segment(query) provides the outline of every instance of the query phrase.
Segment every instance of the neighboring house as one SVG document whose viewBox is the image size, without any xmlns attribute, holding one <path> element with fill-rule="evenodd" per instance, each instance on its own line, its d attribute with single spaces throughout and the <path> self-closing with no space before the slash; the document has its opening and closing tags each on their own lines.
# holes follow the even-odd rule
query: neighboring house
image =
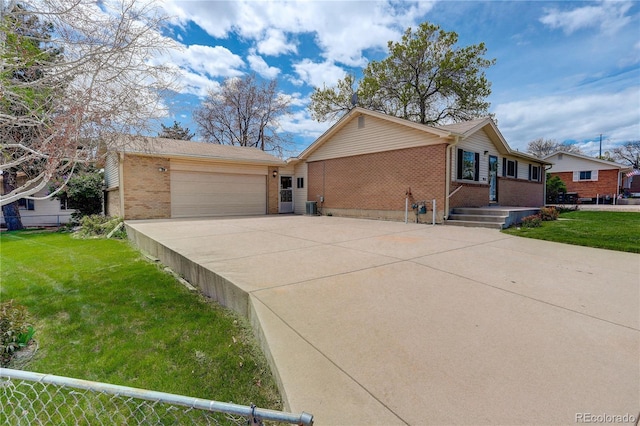
<svg viewBox="0 0 640 426">
<path fill-rule="evenodd" d="M 430 210 L 432 200 L 436 200 L 437 222 L 446 219 L 453 207 L 478 207 L 496 204 L 504 206 L 537 207 L 544 205 L 545 169 L 549 162 L 511 149 L 492 120 L 487 118 L 444 126 L 432 127 L 357 107 L 343 117 L 298 156 L 288 160 L 286 170 L 292 175 L 294 209 L 296 213 L 305 213 L 306 201 L 315 201 L 323 214 L 400 220 L 404 218 L 406 201 L 411 206 L 425 201 Z"/>
<path fill-rule="evenodd" d="M 286 164 L 280 159 L 260 150 L 252 148 L 156 138 L 135 138 L 122 149 L 108 151 L 105 168 L 106 198 L 106 214 L 113 216 L 120 216 L 126 219 L 142 219 L 272 214 L 279 212 L 280 186 L 282 179 L 278 170 Z"/>
<path fill-rule="evenodd" d="M 598 197 L 601 202 L 614 203 L 625 184 L 625 173 L 630 171 L 631 167 L 609 161 L 578 154 L 558 151 L 542 158 L 554 164 L 548 171 L 553 176 L 557 176 L 563 181 L 567 188 L 567 194 L 578 202 L 595 202 Z"/>
<path fill-rule="evenodd" d="M 27 227 L 52 226 L 57 226 L 68 223 L 71 218 L 71 214 L 76 210 L 67 209 L 66 202 L 62 200 L 53 199 L 53 198 L 42 200 L 32 200 L 23 198 L 18 201 L 19 205 L 20 215 L 23 225 Z M 49 193 L 46 188 L 32 195 L 34 197 L 44 197 Z M 5 219 L 0 208 L 0 222 L 3 227 L 6 226 Z M 0 176 L 0 190 L 2 187 L 2 179 Z"/>
</svg>

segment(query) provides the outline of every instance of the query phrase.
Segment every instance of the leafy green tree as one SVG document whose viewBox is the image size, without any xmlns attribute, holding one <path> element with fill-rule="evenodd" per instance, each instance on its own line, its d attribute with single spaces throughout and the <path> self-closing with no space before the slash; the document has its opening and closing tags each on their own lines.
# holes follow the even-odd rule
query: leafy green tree
<svg viewBox="0 0 640 426">
<path fill-rule="evenodd" d="M 164 138 L 182 140 L 191 140 L 195 135 L 195 133 L 191 133 L 189 128 L 182 127 L 181 124 L 174 120 L 173 126 L 166 126 L 161 123 L 162 131 L 158 133 L 158 136 Z"/>
<path fill-rule="evenodd" d="M 546 185 L 546 189 L 547 201 L 554 203 L 558 201 L 558 197 L 560 193 L 567 193 L 567 188 L 564 182 L 560 178 L 559 176 L 551 176 L 550 173 L 547 173 Z"/>
<path fill-rule="evenodd" d="M 77 210 L 72 216 L 76 219 L 85 216 L 97 214 L 101 214 L 103 210 L 103 173 L 91 165 L 80 171 L 76 171 L 68 180 L 62 190 L 56 193 L 55 198 L 66 201 L 67 208 Z M 53 180 L 51 189 L 55 190 L 61 184 Z"/>
<path fill-rule="evenodd" d="M 311 112 L 314 119 L 321 121 L 335 119 L 349 110 L 352 106 L 353 95 L 357 93 L 357 103 L 363 107 L 424 124 L 435 125 L 447 122 L 459 122 L 487 115 L 489 104 L 486 99 L 491 93 L 490 84 L 483 71 L 495 63 L 495 59 L 484 58 L 487 50 L 484 43 L 458 48 L 458 35 L 454 32 L 446 32 L 436 25 L 424 22 L 414 32 L 411 27 L 406 30 L 400 42 L 388 42 L 388 57 L 383 60 L 370 62 L 363 72 L 363 77 L 357 90 L 353 88 L 356 79 L 350 75 L 339 81 L 336 87 L 316 88 L 311 96 Z"/>
</svg>

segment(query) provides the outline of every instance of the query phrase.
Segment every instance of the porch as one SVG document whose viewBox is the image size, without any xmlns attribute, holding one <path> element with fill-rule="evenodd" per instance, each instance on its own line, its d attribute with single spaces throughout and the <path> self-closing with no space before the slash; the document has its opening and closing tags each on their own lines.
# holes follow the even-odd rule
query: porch
<svg viewBox="0 0 640 426">
<path fill-rule="evenodd" d="M 470 227 L 480 227 L 496 229 L 504 229 L 514 224 L 521 222 L 524 217 L 539 213 L 540 207 L 520 207 L 498 206 L 487 206 L 485 207 L 457 207 L 452 209 L 445 223 L 446 225 L 450 225 Z"/>
</svg>

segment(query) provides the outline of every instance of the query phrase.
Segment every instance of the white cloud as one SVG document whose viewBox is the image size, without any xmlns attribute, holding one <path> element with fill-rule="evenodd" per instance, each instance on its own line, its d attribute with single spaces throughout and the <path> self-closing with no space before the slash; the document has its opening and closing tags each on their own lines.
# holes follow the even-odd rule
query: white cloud
<svg viewBox="0 0 640 426">
<path fill-rule="evenodd" d="M 586 143 L 603 134 L 609 143 L 614 145 L 629 140 L 637 140 L 640 133 L 640 104 L 638 95 L 640 86 L 635 86 L 619 92 L 581 95 L 550 96 L 500 104 L 494 108 L 500 130 L 512 148 L 524 151 L 528 142 L 540 137 L 562 141 L 568 140 Z"/>
<path fill-rule="evenodd" d="M 280 30 L 272 28 L 267 30 L 262 40 L 257 41 L 257 51 L 263 54 L 273 56 L 290 53 L 297 53 L 297 47 L 295 43 L 288 42 L 285 34 Z"/>
<path fill-rule="evenodd" d="M 279 121 L 283 131 L 295 134 L 299 142 L 295 147 L 294 151 L 296 152 L 290 155 L 297 155 L 328 129 L 333 123 L 323 122 L 317 122 L 311 118 L 307 110 L 300 110 L 286 117 L 282 117 Z"/>
<path fill-rule="evenodd" d="M 152 62 L 169 64 L 180 69 L 178 83 L 181 87 L 181 92 L 194 94 L 198 96 L 204 96 L 208 88 L 217 84 L 214 79 L 242 76 L 245 64 L 241 57 L 233 53 L 223 46 L 214 46 L 193 45 L 189 46 L 182 46 L 181 50 L 168 52 L 161 56 L 153 58 Z"/>
<path fill-rule="evenodd" d="M 621 28 L 628 24 L 632 19 L 624 14 L 632 7 L 632 2 L 626 1 L 599 1 L 601 2 L 580 7 L 567 11 L 561 11 L 555 8 L 547 9 L 545 14 L 539 21 L 555 29 L 559 28 L 563 30 L 566 34 L 570 34 L 581 29 L 596 28 L 600 28 L 601 32 L 609 34 L 614 34 Z"/>
<path fill-rule="evenodd" d="M 367 63 L 362 54 L 365 49 L 385 49 L 388 40 L 398 40 L 406 26 L 416 26 L 433 6 L 435 1 L 293 1 L 282 1 L 268 2 L 245 0 L 230 2 L 209 2 L 173 0 L 164 0 L 163 7 L 181 23 L 193 21 L 214 37 L 225 38 L 232 32 L 245 39 L 255 42 L 258 52 L 269 56 L 298 51 L 296 45 L 287 41 L 285 35 L 312 34 L 325 59 L 351 66 L 362 66 Z"/>
<path fill-rule="evenodd" d="M 293 67 L 301 82 L 303 82 L 314 87 L 333 86 L 337 83 L 338 80 L 344 78 L 346 74 L 345 70 L 331 62 L 327 61 L 320 63 L 316 63 L 309 59 L 305 59 L 300 62 L 294 64 Z"/>
<path fill-rule="evenodd" d="M 250 68 L 261 76 L 266 79 L 273 79 L 277 77 L 280 72 L 279 68 L 269 66 L 264 59 L 260 56 L 254 53 L 250 53 L 247 57 L 248 63 L 249 61 Z"/>
</svg>

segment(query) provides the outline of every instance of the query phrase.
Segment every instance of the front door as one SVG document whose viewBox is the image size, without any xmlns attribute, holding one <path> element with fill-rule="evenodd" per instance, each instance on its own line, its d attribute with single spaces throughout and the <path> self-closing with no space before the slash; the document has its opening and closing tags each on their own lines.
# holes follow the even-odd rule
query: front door
<svg viewBox="0 0 640 426">
<path fill-rule="evenodd" d="M 489 158 L 489 201 L 494 203 L 497 202 L 497 186 L 498 164 L 498 157 L 491 155 Z"/>
<path fill-rule="evenodd" d="M 282 213 L 292 213 L 294 209 L 293 206 L 293 199 L 292 176 L 280 176 L 280 189 L 279 212 Z"/>
</svg>

